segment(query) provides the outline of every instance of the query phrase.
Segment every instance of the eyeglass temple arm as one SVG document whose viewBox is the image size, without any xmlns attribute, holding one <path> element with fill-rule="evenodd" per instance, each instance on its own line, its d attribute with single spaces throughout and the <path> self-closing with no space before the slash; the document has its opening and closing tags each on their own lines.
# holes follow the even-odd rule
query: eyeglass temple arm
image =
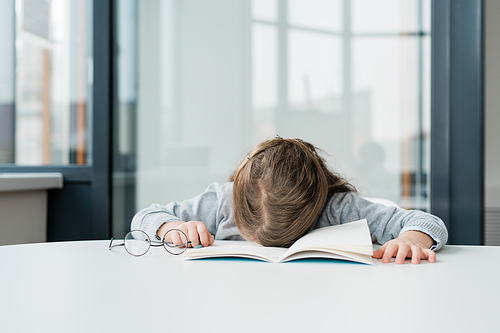
<svg viewBox="0 0 500 333">
<path fill-rule="evenodd" d="M 184 243 L 177 245 L 173 245 L 173 243 L 168 242 L 164 242 L 168 245 L 166 246 L 173 247 L 180 247 L 185 246 L 193 243 L 190 241 L 186 242 L 188 243 Z M 153 246 L 162 246 L 162 244 L 155 245 L 151 244 Z"/>
<path fill-rule="evenodd" d="M 114 247 L 123 246 L 124 246 L 124 242 L 123 242 L 119 244 L 112 245 L 114 239 L 112 237 L 111 239 L 108 247 L 108 251 L 109 250 Z"/>
</svg>

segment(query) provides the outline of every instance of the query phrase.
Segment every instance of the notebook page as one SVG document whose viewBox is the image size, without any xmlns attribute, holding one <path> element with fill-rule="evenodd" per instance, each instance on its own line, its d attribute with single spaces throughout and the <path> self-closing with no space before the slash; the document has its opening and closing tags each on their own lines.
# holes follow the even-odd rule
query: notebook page
<svg viewBox="0 0 500 333">
<path fill-rule="evenodd" d="M 244 241 L 228 241 L 216 240 L 214 244 L 206 248 L 188 249 L 183 254 L 184 259 L 196 259 L 222 257 L 238 257 L 264 260 L 268 261 L 277 262 L 280 257 L 284 254 L 287 249 L 285 248 L 269 247 L 264 247 L 255 243 Z"/>
<path fill-rule="evenodd" d="M 284 256 L 303 250 L 313 250 L 317 248 L 332 248 L 341 249 L 343 245 L 347 245 L 346 248 L 351 249 L 358 247 L 366 248 L 372 250 L 372 244 L 371 237 L 366 219 L 361 220 L 339 225 L 332 226 L 316 229 L 310 232 L 295 242 L 287 251 Z"/>
</svg>

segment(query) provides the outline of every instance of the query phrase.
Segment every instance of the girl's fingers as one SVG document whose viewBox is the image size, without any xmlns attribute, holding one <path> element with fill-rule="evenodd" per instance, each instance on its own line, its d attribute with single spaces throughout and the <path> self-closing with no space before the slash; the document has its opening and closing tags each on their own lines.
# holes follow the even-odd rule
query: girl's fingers
<svg viewBox="0 0 500 333">
<path fill-rule="evenodd" d="M 387 243 L 386 243 L 374 252 L 373 253 L 372 257 L 376 259 L 381 259 L 385 251 L 386 246 L 387 248 Z"/>
<path fill-rule="evenodd" d="M 414 264 L 419 264 L 422 257 L 422 259 L 424 258 L 424 254 L 423 253 L 422 248 L 416 245 L 414 245 L 411 247 L 412 257 L 411 262 Z"/>
<path fill-rule="evenodd" d="M 403 264 L 406 258 L 410 251 L 410 247 L 409 246 L 405 244 L 401 244 L 399 247 L 398 253 L 397 253 L 395 261 L 398 264 Z"/>
<path fill-rule="evenodd" d="M 212 244 L 213 242 L 213 240 L 207 229 L 205 225 L 198 224 L 200 225 L 197 226 L 197 230 L 201 244 L 204 247 L 206 247 Z"/>
<path fill-rule="evenodd" d="M 397 252 L 399 247 L 398 245 L 393 243 L 389 243 L 386 248 L 383 256 L 382 261 L 385 263 L 389 263 L 391 259 Z"/>
<path fill-rule="evenodd" d="M 191 243 L 191 246 L 194 247 L 198 246 L 200 243 L 198 232 L 196 225 L 190 225 L 188 228 L 187 233 L 188 239 Z"/>
<path fill-rule="evenodd" d="M 430 263 L 435 263 L 436 259 L 436 253 L 432 250 L 428 249 L 424 249 L 423 252 L 423 258 L 427 258 Z"/>
<path fill-rule="evenodd" d="M 175 230 L 172 230 L 168 232 L 168 234 L 170 237 L 170 242 L 177 246 L 182 244 L 182 240 L 179 232 Z"/>
<path fill-rule="evenodd" d="M 425 248 L 421 245 L 408 244 L 403 242 L 400 242 L 396 239 L 386 243 L 377 250 L 373 252 L 372 257 L 376 259 L 382 258 L 382 263 L 390 263 L 391 258 L 395 257 L 395 262 L 398 264 L 403 264 L 406 258 L 411 258 L 411 262 L 414 264 L 419 264 L 422 259 L 427 259 L 430 263 L 434 263 L 436 260 L 436 253 L 432 250 Z"/>
<path fill-rule="evenodd" d="M 172 246 L 179 246 L 184 245 L 188 241 L 192 242 L 188 246 L 192 247 L 196 247 L 200 245 L 200 244 L 205 247 L 214 244 L 214 238 L 208 231 L 204 223 L 199 221 L 189 221 L 180 223 L 172 228 L 168 230 L 164 236 L 165 241 Z M 187 240 L 185 239 L 187 236 Z"/>
</svg>

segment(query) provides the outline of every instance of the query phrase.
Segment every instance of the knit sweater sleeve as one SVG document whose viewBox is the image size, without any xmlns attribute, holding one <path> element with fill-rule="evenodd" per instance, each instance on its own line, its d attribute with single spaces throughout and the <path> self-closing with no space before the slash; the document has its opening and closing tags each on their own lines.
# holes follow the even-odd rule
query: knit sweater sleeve
<svg viewBox="0 0 500 333">
<path fill-rule="evenodd" d="M 221 193 L 224 193 L 226 185 L 221 185 L 217 183 L 213 183 L 201 194 L 193 198 L 182 201 L 175 201 L 166 205 L 154 204 L 138 212 L 133 218 L 131 224 L 131 230 L 141 230 L 146 232 L 152 241 L 159 240 L 156 233 L 159 228 L 165 223 L 173 221 L 200 221 L 204 223 L 211 234 L 215 235 L 217 231 L 219 221 L 222 218 L 220 210 Z"/>
<path fill-rule="evenodd" d="M 327 224 L 342 224 L 365 218 L 367 219 L 373 242 L 383 244 L 390 240 L 397 238 L 404 232 L 414 230 L 423 232 L 430 236 L 437 244 L 431 248 L 437 251 L 447 243 L 448 237 L 448 232 L 443 221 L 436 216 L 417 210 L 410 210 L 394 207 L 388 207 L 381 204 L 371 202 L 359 196 L 355 193 L 341 193 L 331 198 L 326 205 L 321 218 L 326 221 L 320 221 L 321 225 L 328 221 Z"/>
</svg>

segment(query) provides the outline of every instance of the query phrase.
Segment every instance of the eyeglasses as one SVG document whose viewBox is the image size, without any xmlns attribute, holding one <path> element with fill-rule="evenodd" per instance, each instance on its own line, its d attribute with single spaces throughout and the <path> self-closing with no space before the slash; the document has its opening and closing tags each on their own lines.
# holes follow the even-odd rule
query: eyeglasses
<svg viewBox="0 0 500 333">
<path fill-rule="evenodd" d="M 186 250 L 191 243 L 185 233 L 178 229 L 170 229 L 162 238 L 161 243 L 152 243 L 149 236 L 144 231 L 138 230 L 132 230 L 125 235 L 123 243 L 112 245 L 114 239 L 112 237 L 108 248 L 110 251 L 113 247 L 124 246 L 126 251 L 133 256 L 141 256 L 147 253 L 151 246 L 156 247 L 163 246 L 168 253 L 175 255 L 180 255 Z"/>
</svg>

